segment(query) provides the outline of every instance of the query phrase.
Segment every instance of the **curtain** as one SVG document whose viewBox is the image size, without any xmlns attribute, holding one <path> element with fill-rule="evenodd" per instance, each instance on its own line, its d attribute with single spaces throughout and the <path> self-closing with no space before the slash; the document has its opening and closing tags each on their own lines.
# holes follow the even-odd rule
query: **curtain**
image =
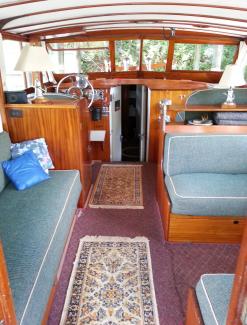
<svg viewBox="0 0 247 325">
<path fill-rule="evenodd" d="M 239 46 L 239 50 L 238 57 L 236 61 L 236 64 L 240 66 L 243 70 L 247 64 L 247 46 L 245 42 L 246 41 L 241 41 Z"/>
</svg>

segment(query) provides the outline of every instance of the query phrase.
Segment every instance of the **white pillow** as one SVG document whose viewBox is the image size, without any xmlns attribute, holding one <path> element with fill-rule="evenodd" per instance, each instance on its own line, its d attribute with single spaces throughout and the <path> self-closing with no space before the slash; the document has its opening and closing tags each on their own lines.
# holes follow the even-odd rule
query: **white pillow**
<svg viewBox="0 0 247 325">
<path fill-rule="evenodd" d="M 48 170 L 54 168 L 51 158 L 49 154 L 47 146 L 44 138 L 40 138 L 38 139 L 25 141 L 20 143 L 11 144 L 11 155 L 13 159 L 19 156 L 20 156 L 26 152 L 32 150 L 35 155 L 39 161 L 40 164 L 46 173 L 48 173 Z"/>
</svg>

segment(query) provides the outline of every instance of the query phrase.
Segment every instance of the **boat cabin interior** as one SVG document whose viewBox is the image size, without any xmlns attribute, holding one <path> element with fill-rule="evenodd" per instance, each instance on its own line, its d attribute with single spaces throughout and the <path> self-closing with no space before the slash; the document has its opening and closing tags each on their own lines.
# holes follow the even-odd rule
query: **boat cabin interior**
<svg viewBox="0 0 247 325">
<path fill-rule="evenodd" d="M 247 325 L 247 27 L 247 2 L 243 0 L 175 0 L 135 0 L 1 0 L 0 5 L 0 325 L 7 325 L 215 325 Z"/>
</svg>

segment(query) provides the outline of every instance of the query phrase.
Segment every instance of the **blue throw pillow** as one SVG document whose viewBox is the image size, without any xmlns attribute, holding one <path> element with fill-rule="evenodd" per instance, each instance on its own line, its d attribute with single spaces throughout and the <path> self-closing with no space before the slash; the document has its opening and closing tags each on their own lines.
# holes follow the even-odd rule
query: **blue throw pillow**
<svg viewBox="0 0 247 325">
<path fill-rule="evenodd" d="M 22 155 L 14 159 L 2 162 L 2 167 L 5 173 L 12 183 L 13 183 L 17 190 L 24 190 L 33 186 L 34 185 L 39 183 L 50 178 L 45 172 L 41 166 L 38 160 L 32 151 L 27 151 Z"/>
</svg>

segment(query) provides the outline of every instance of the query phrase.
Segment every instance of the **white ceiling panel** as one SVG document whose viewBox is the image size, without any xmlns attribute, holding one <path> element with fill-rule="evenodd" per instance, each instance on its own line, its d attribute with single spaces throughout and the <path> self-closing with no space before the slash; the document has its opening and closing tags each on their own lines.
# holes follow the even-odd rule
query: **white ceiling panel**
<svg viewBox="0 0 247 325">
<path fill-rule="evenodd" d="M 3 29 L 9 29 L 11 28 L 29 24 L 38 24 L 43 23 L 48 21 L 52 21 L 68 19 L 76 19 L 84 17 L 89 17 L 93 19 L 103 15 L 108 16 L 120 14 L 125 15 L 136 13 L 141 13 L 145 14 L 150 13 L 162 13 L 165 15 L 173 13 L 179 15 L 187 15 L 204 17 L 205 21 L 209 17 L 220 17 L 228 21 L 242 21 L 247 20 L 247 11 L 241 12 L 241 17 L 238 11 L 221 9 L 219 8 L 203 8 L 199 7 L 169 6 L 164 7 L 159 5 L 146 6 L 140 5 L 134 5 L 130 6 L 122 6 L 106 7 L 85 9 L 77 10 L 77 9 L 66 11 L 56 12 L 39 15 L 30 16 L 27 21 L 26 17 L 13 20 L 5 25 Z"/>
<path fill-rule="evenodd" d="M 144 26 L 150 25 L 146 22 L 141 25 L 133 23 L 133 20 L 139 21 L 146 20 L 157 20 L 172 21 L 177 23 L 177 28 L 185 29 L 189 28 L 200 31 L 205 30 L 199 26 L 189 26 L 189 22 L 199 24 L 206 24 L 211 25 L 210 28 L 206 28 L 205 32 L 213 31 L 227 35 L 231 34 L 236 35 L 245 36 L 247 31 L 247 0 L 209 0 L 205 1 L 199 0 L 178 0 L 174 1 L 170 0 L 153 0 L 149 1 L 143 0 L 68 0 L 45 0 L 47 1 L 30 0 L 22 1 L 9 0 L 7 1 L 0 1 L 0 23 L 4 21 L 1 29 L 15 33 L 28 33 L 66 26 L 77 26 L 80 24 L 84 24 L 87 30 L 107 29 L 114 25 L 114 29 L 135 28 L 147 28 Z M 166 25 L 157 22 L 154 28 L 161 28 Z M 129 25 L 121 21 L 129 19 Z M 244 28 L 244 30 L 237 30 L 236 28 Z"/>
<path fill-rule="evenodd" d="M 86 25 L 104 23 L 109 21 L 114 22 L 120 22 L 120 24 L 122 20 L 140 21 L 144 19 L 152 21 L 152 20 L 173 21 L 177 22 L 184 21 L 194 23 L 203 24 L 201 23 L 208 24 L 213 24 L 224 25 L 230 27 L 242 28 L 247 30 L 247 23 L 239 22 L 235 22 L 229 25 L 224 20 L 209 18 L 206 21 L 200 17 L 192 16 L 194 17 L 188 16 L 181 16 L 183 17 L 178 16 L 157 14 L 158 15 L 149 14 L 143 15 L 139 15 L 133 14 L 135 15 L 122 16 L 124 15 L 119 15 L 107 17 L 103 16 L 104 17 L 98 17 L 94 19 L 89 18 L 74 20 L 72 19 L 67 21 L 63 21 L 56 23 L 52 23 L 19 28 L 14 29 L 13 32 L 18 33 L 23 33 L 38 30 L 67 26 L 71 26 Z"/>
</svg>

